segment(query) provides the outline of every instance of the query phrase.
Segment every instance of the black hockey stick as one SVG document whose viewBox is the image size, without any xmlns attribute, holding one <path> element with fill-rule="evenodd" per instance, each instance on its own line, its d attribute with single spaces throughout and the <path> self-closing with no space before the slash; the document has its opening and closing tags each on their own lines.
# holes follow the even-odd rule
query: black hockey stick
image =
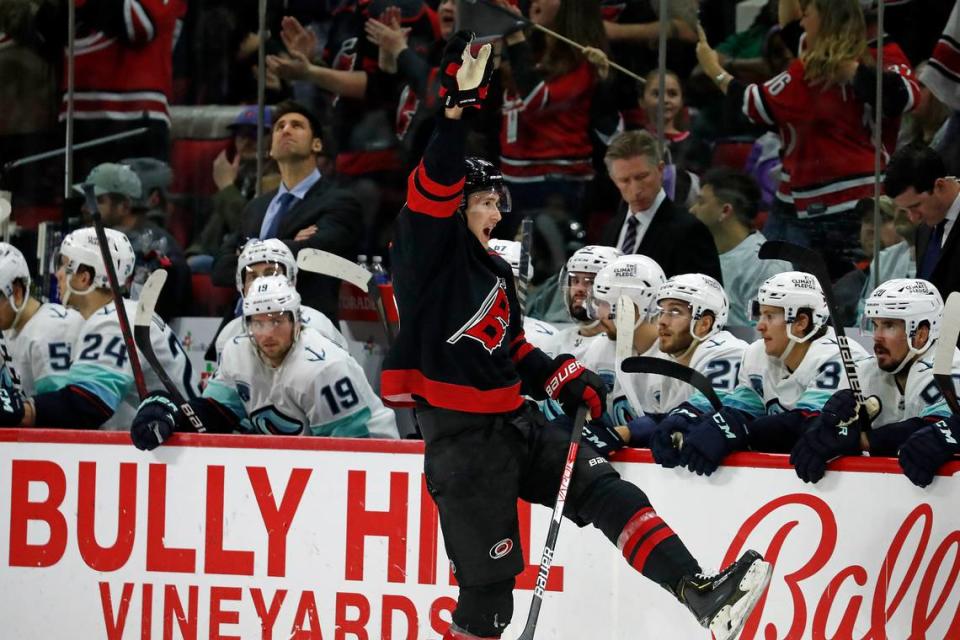
<svg viewBox="0 0 960 640">
<path fill-rule="evenodd" d="M 960 415 L 960 407 L 952 374 L 955 346 L 960 335 L 960 292 L 953 292 L 949 296 L 945 304 L 941 321 L 941 328 L 934 355 L 933 377 L 944 398 L 954 415 Z"/>
<path fill-rule="evenodd" d="M 566 460 L 543 552 L 526 624 L 518 640 L 532 640 L 534 636 L 541 606 L 555 552 L 557 539 L 568 489 L 570 484 L 587 414 L 587 408 L 584 404 L 578 407 L 575 418 Z"/>
<path fill-rule="evenodd" d="M 91 214 L 102 258 L 104 262 L 124 342 L 126 346 L 135 383 L 139 397 L 142 401 L 147 395 L 147 391 L 142 368 L 134 341 L 113 262 L 101 216 L 97 208 L 93 205 Z"/>
<path fill-rule="evenodd" d="M 533 220 L 529 217 L 525 217 L 522 222 L 521 227 L 521 234 L 519 264 L 517 282 L 517 295 L 522 314 L 526 315 L 526 303 L 528 291 L 529 280 L 528 276 L 530 263 L 533 231 Z"/>
<path fill-rule="evenodd" d="M 855 366 L 844 329 L 837 313 L 832 285 L 827 268 L 820 254 L 810 249 L 786 242 L 773 240 L 765 242 L 759 250 L 759 258 L 764 259 L 778 259 L 790 262 L 799 270 L 809 272 L 819 281 L 827 305 L 830 323 L 834 329 L 844 369 L 849 386 L 856 400 L 862 407 L 864 398 Z M 869 425 L 870 420 L 862 420 L 860 424 Z M 862 409 L 862 416 L 866 416 L 865 409 Z M 868 430 L 869 426 L 863 427 Z"/>
<path fill-rule="evenodd" d="M 643 373 L 660 375 L 680 380 L 694 387 L 708 399 L 715 411 L 719 411 L 723 406 L 712 385 L 704 375 L 694 369 L 666 359 L 646 356 L 634 356 L 624 360 L 621 365 L 621 370 L 628 373 Z"/>
<path fill-rule="evenodd" d="M 137 345 L 147 361 L 175 403 L 197 431 L 205 434 L 206 429 L 188 401 L 183 396 L 175 384 L 163 368 L 153 349 L 150 334 L 156 304 L 167 277 L 167 272 L 162 269 L 156 269 L 148 278 L 143 286 L 137 306 L 137 310 L 134 322 L 134 333 Z"/>
</svg>

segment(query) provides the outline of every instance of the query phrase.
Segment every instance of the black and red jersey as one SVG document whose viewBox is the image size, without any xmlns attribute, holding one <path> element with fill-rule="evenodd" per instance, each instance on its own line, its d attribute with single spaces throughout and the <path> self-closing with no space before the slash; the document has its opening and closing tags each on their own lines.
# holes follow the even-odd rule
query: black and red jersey
<svg viewBox="0 0 960 640">
<path fill-rule="evenodd" d="M 408 179 L 407 202 L 396 220 L 391 255 L 395 296 L 400 318 L 400 331 L 386 358 L 381 379 L 381 396 L 391 406 L 409 406 L 417 399 L 436 407 L 472 413 L 500 413 L 514 411 L 522 404 L 521 377 L 548 369 L 552 359 L 526 342 L 511 269 L 503 259 L 489 253 L 467 227 L 459 211 L 464 183 L 465 128 L 462 122 L 440 118 L 421 162 Z M 544 394 L 542 389 L 527 389 L 523 392 Z"/>
</svg>

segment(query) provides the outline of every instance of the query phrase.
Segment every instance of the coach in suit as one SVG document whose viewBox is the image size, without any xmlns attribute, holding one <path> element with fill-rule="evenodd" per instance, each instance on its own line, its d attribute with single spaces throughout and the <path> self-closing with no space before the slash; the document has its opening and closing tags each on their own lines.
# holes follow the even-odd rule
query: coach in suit
<svg viewBox="0 0 960 640">
<path fill-rule="evenodd" d="M 238 249 L 249 238 L 280 238 L 289 246 L 295 256 L 303 248 L 315 248 L 331 252 L 353 260 L 363 232 L 360 203 L 353 194 L 334 185 L 331 180 L 322 177 L 317 168 L 317 157 L 322 149 L 319 121 L 311 110 L 293 101 L 284 101 L 274 109 L 271 147 L 270 153 L 280 168 L 281 184 L 279 188 L 251 200 L 243 210 L 241 232 L 225 238 L 213 267 L 213 283 L 223 286 L 234 286 Z M 297 288 L 304 304 L 320 310 L 335 322 L 337 318 L 339 280 L 303 271 L 298 277 Z"/>
<path fill-rule="evenodd" d="M 948 176 L 944 161 L 938 153 L 929 147 L 921 145 L 910 145 L 897 151 L 891 159 L 886 169 L 884 186 L 887 195 L 893 199 L 896 206 L 907 210 L 912 220 L 923 222 L 916 227 L 916 255 L 917 277 L 933 282 L 945 300 L 953 291 L 960 291 L 960 229 L 957 220 L 960 213 L 960 183 L 956 178 Z"/>
<path fill-rule="evenodd" d="M 667 277 L 685 273 L 704 273 L 722 282 L 720 262 L 714 241 L 707 227 L 687 211 L 670 200 L 663 189 L 664 163 L 657 148 L 657 141 L 647 131 L 626 131 L 612 140 L 605 156 L 605 164 L 624 201 L 619 212 L 603 231 L 602 244 L 619 248 L 624 254 L 643 254 L 655 260 L 663 269 Z"/>
</svg>

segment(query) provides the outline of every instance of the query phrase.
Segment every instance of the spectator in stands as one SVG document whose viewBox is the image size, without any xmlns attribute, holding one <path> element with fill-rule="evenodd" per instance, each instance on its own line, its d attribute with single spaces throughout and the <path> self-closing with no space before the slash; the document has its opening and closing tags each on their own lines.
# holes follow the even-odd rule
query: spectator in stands
<svg viewBox="0 0 960 640">
<path fill-rule="evenodd" d="M 535 2 L 530 5 L 530 20 L 590 48 L 586 54 L 567 44 L 536 30 L 528 38 L 521 30 L 505 36 L 505 63 L 501 68 L 505 90 L 502 108 L 501 145 L 501 171 L 510 188 L 515 209 L 528 216 L 550 209 L 569 219 L 581 220 L 586 181 L 593 179 L 591 128 L 591 114 L 599 85 L 607 74 L 606 43 L 598 0 L 562 0 L 558 2 Z M 498 227 L 498 236 L 511 238 L 519 225 L 520 216 L 508 216 Z M 615 132 L 618 120 L 613 119 L 603 132 L 608 137 Z M 519 13 L 507 0 L 500 0 L 500 5 Z"/>
<path fill-rule="evenodd" d="M 875 102 L 876 68 L 870 62 L 865 23 L 858 0 L 801 0 L 803 15 L 801 23 L 806 35 L 800 47 L 800 57 L 792 62 L 785 73 L 762 85 L 747 85 L 734 78 L 720 65 L 717 54 L 702 37 L 697 50 L 701 66 L 725 95 L 728 111 L 741 110 L 756 123 L 779 128 L 784 139 L 783 178 L 766 229 L 768 237 L 791 240 L 819 248 L 836 261 L 831 267 L 834 278 L 849 270 L 861 256 L 855 239 L 860 222 L 854 211 L 858 199 L 873 195 L 874 148 L 868 127 L 864 126 L 864 107 Z M 914 105 L 919 90 L 906 58 L 889 48 L 883 52 L 889 70 L 883 71 L 884 93 L 883 115 L 893 119 Z"/>
<path fill-rule="evenodd" d="M 618 135 L 611 141 L 605 156 L 606 167 L 623 200 L 618 215 L 604 228 L 602 244 L 619 248 L 623 254 L 639 253 L 654 259 L 663 269 L 667 278 L 682 273 L 704 273 L 722 282 L 721 268 L 716 246 L 706 226 L 687 211 L 670 200 L 663 188 L 664 163 L 660 155 L 656 139 L 645 131 L 629 131 Z"/>
<path fill-rule="evenodd" d="M 141 180 L 142 195 L 140 199 L 134 202 L 134 207 L 145 211 L 145 218 L 150 222 L 160 227 L 166 227 L 169 216 L 167 194 L 173 179 L 172 169 L 165 161 L 147 157 L 122 159 L 119 163 L 130 167 Z"/>
<path fill-rule="evenodd" d="M 319 120 L 311 109 L 294 101 L 285 101 L 274 108 L 271 157 L 277 162 L 281 177 L 280 187 L 254 199 L 244 208 L 241 230 L 225 239 L 214 264 L 212 276 L 214 284 L 221 286 L 234 286 L 238 250 L 248 238 L 258 237 L 264 239 L 276 237 L 282 239 L 295 255 L 303 248 L 317 248 L 353 259 L 363 231 L 359 203 L 353 194 L 334 185 L 332 179 L 322 177 L 317 168 L 317 159 L 323 148 Z M 339 281 L 330 277 L 304 273 L 297 285 L 305 303 L 319 310 L 336 322 Z"/>
<path fill-rule="evenodd" d="M 920 89 L 919 96 L 915 109 L 904 117 L 897 141 L 898 149 L 913 143 L 918 142 L 937 148 L 941 142 L 946 131 L 950 110 L 929 88 L 923 78 L 927 62 L 922 62 L 917 67 L 916 72 Z"/>
<path fill-rule="evenodd" d="M 216 254 L 226 236 L 239 232 L 241 225 L 241 215 L 245 206 L 255 194 L 257 163 L 256 152 L 257 122 L 257 110 L 255 106 L 243 107 L 228 128 L 233 136 L 233 149 L 226 149 L 217 156 L 213 164 L 213 177 L 217 190 L 211 200 L 212 212 L 193 244 L 187 248 L 188 263 L 194 273 L 210 273 Z M 275 161 L 265 157 L 263 167 L 262 192 L 279 187 L 279 174 Z M 264 116 L 265 137 L 270 135 L 272 110 L 267 106 Z"/>
<path fill-rule="evenodd" d="M 77 185 L 78 190 L 88 193 L 91 189 L 104 225 L 126 234 L 133 248 L 135 258 L 133 278 L 130 287 L 131 298 L 136 299 L 144 282 L 155 269 L 164 268 L 169 272 L 168 282 L 164 287 L 155 309 L 156 313 L 166 321 L 182 314 L 190 299 L 190 275 L 182 249 L 169 233 L 146 218 L 146 209 L 143 205 L 143 188 L 138 174 L 129 166 L 113 163 L 104 163 L 95 167 L 83 182 Z"/>
<path fill-rule="evenodd" d="M 773 275 L 793 269 L 788 263 L 775 260 L 761 260 L 758 256 L 759 248 L 766 240 L 762 234 L 753 228 L 760 200 L 760 191 L 753 179 L 744 173 L 728 168 L 720 167 L 711 170 L 704 176 L 698 198 L 690 210 L 709 229 L 719 254 L 724 286 L 729 302 L 728 324 L 732 326 L 750 326 L 751 305 L 761 284 Z"/>
<path fill-rule="evenodd" d="M 960 207 L 960 182 L 955 178 L 947 175 L 943 160 L 936 151 L 923 145 L 911 145 L 900 150 L 892 157 L 888 165 L 884 184 L 885 190 L 897 206 L 906 209 L 913 219 L 923 223 L 918 226 L 916 236 L 916 271 L 918 277 L 932 282 L 946 299 L 951 292 L 960 290 L 960 227 L 956 224 Z"/>
</svg>

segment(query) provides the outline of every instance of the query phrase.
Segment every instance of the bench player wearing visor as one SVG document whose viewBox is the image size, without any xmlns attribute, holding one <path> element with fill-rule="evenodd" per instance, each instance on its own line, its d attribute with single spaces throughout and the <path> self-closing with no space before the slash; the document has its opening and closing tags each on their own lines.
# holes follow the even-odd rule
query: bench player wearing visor
<svg viewBox="0 0 960 640">
<path fill-rule="evenodd" d="M 873 456 L 897 456 L 899 451 L 901 466 L 910 479 L 921 486 L 929 484 L 940 465 L 951 457 L 949 440 L 936 424 L 950 417 L 951 412 L 933 378 L 933 346 L 939 338 L 944 304 L 938 291 L 932 283 L 921 279 L 894 279 L 880 284 L 865 301 L 863 328 L 873 334 L 874 356 L 858 362 L 857 369 L 867 409 L 862 413 L 850 389 L 838 390 L 826 404 L 818 417 L 814 418 L 791 452 L 791 460 L 800 479 L 815 483 L 824 475 L 828 461 L 840 455 L 860 455 L 862 450 Z M 955 378 L 960 379 L 960 350 L 954 349 L 952 369 Z"/>
<path fill-rule="evenodd" d="M 658 345 L 661 356 L 693 369 L 704 375 L 722 400 L 735 389 L 742 358 L 748 344 L 724 329 L 728 318 L 729 305 L 724 289 L 714 278 L 703 274 L 685 274 L 671 277 L 660 288 L 656 295 L 657 311 Z M 673 378 L 662 376 L 649 376 L 648 386 L 654 391 L 644 407 L 646 414 L 631 423 L 631 446 L 650 447 L 656 460 L 670 466 L 670 457 L 677 455 L 670 440 L 671 424 L 680 420 L 681 427 L 690 418 L 698 417 L 712 408 L 709 401 L 689 384 Z"/>
<path fill-rule="evenodd" d="M 5 406 L 0 409 L 0 421 L 7 426 L 13 425 L 76 428 L 128 430 L 140 401 L 95 230 L 84 227 L 64 237 L 54 263 L 58 265 L 57 278 L 61 299 L 84 318 L 71 352 L 72 360 L 69 368 L 62 377 L 57 376 L 57 389 L 38 393 L 9 409 Z M 155 354 L 167 373 L 185 397 L 195 397 L 197 387 L 190 362 L 177 337 L 159 317 L 154 313 L 151 340 Z M 129 283 L 134 267 L 134 253 L 126 234 L 107 228 L 105 231 L 118 281 L 122 289 Z M 149 366 L 142 370 L 147 389 L 162 388 L 162 384 Z M 136 302 L 124 298 L 124 304 L 128 319 L 135 316 Z"/>
<path fill-rule="evenodd" d="M 224 433 L 236 432 L 287 435 L 399 438 L 393 412 L 384 407 L 369 385 L 360 366 L 344 351 L 314 329 L 303 326 L 299 319 L 300 297 L 284 275 L 258 277 L 250 286 L 243 302 L 243 318 L 250 340 L 234 340 L 226 344 L 217 370 L 199 399 L 192 400 L 190 404 L 209 432 Z M 133 425 L 132 436 L 137 448 L 152 450 L 176 431 L 194 431 L 193 427 L 165 393 L 156 393 L 142 403 Z"/>
<path fill-rule="evenodd" d="M 489 45 L 484 45 L 477 60 L 469 54 L 470 35 L 460 32 L 449 39 L 442 64 L 445 107 L 422 159 L 409 178 L 406 204 L 397 217 L 392 255 L 394 286 L 402 327 L 384 363 L 381 388 L 386 401 L 415 407 L 425 443 L 424 468 L 428 489 L 437 505 L 446 549 L 459 583 L 458 601 L 444 640 L 499 638 L 512 619 L 514 581 L 525 565 L 519 537 L 517 498 L 552 507 L 567 454 L 569 435 L 547 424 L 541 413 L 524 396 L 556 399 L 571 416 L 584 403 L 595 418 L 602 412 L 604 384 L 569 353 L 552 358 L 526 341 L 510 265 L 487 250 L 491 232 L 501 218 L 506 195 L 500 174 L 487 162 L 482 173 L 473 171 L 477 164 L 466 159 L 462 106 L 478 105 L 486 85 Z M 633 567 L 674 594 L 723 639 L 737 631 L 769 579 L 769 565 L 751 551 L 719 576 L 698 576 L 699 566 L 679 539 L 653 510 L 643 491 L 621 479 L 612 467 L 587 446 L 581 448 L 568 492 L 565 515 L 579 525 L 594 524 L 617 546 Z"/>
<path fill-rule="evenodd" d="M 254 238 L 247 241 L 239 255 L 236 276 L 236 287 L 241 296 L 245 296 L 249 287 L 256 278 L 264 276 L 279 275 L 285 276 L 292 287 L 296 288 L 298 266 L 291 250 L 283 241 L 275 238 L 264 240 Z M 343 349 L 347 350 L 347 343 L 345 338 L 325 314 L 309 306 L 301 305 L 300 312 L 302 326 L 313 328 Z M 215 345 L 218 361 L 228 341 L 246 339 L 243 316 L 238 316 L 226 324 L 216 337 Z"/>
<path fill-rule="evenodd" d="M 527 341 L 539 348 L 549 355 L 557 355 L 551 351 L 559 331 L 547 322 L 525 315 L 523 319 L 523 326 Z M 521 242 L 493 238 L 489 242 L 489 249 L 497 254 L 510 265 L 515 279 L 519 277 L 521 246 Z M 527 276 L 528 282 L 533 276 L 534 271 L 532 260 L 528 262 Z"/>
<path fill-rule="evenodd" d="M 666 466 L 681 465 L 698 474 L 711 475 L 730 452 L 749 448 L 760 451 L 788 453 L 803 433 L 808 419 L 817 415 L 834 392 L 847 386 L 835 333 L 828 323 L 828 311 L 821 287 L 815 277 L 808 273 L 792 271 L 774 275 L 761 285 L 755 310 L 759 318 L 757 328 L 762 337 L 747 347 L 744 353 L 736 388 L 723 399 L 723 408 L 716 413 L 711 409 L 701 415 L 699 410 L 689 403 L 658 431 L 657 437 L 672 442 L 674 432 L 683 434 L 683 442 L 677 457 L 663 455 L 660 462 Z M 852 342 L 849 347 L 855 361 L 869 357 L 858 343 Z"/>
<path fill-rule="evenodd" d="M 26 396 L 53 390 L 62 385 L 62 378 L 69 369 L 72 349 L 84 318 L 76 311 L 54 303 L 42 303 L 30 295 L 31 278 L 28 266 L 21 252 L 10 244 L 0 242 L 0 328 L 4 333 L 14 371 L 18 376 L 22 393 Z"/>
</svg>

